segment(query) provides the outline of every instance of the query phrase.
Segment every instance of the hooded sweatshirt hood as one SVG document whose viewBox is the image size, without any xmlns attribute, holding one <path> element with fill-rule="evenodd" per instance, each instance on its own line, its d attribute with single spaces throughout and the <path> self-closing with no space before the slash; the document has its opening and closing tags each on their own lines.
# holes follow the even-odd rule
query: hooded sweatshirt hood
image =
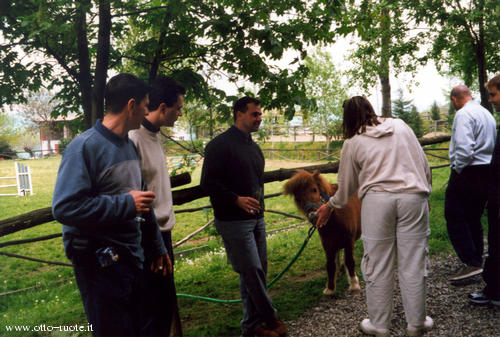
<svg viewBox="0 0 500 337">
<path fill-rule="evenodd" d="M 361 134 L 357 134 L 345 141 L 342 150 L 338 174 L 338 182 L 339 188 L 333 197 L 329 200 L 329 205 L 336 208 L 342 208 L 347 204 L 350 197 L 357 191 L 361 201 L 368 191 L 377 192 L 420 194 L 428 195 L 430 191 L 431 173 L 425 154 L 412 129 L 400 119 L 388 118 L 378 118 L 380 124 L 366 127 L 366 131 Z"/>
<path fill-rule="evenodd" d="M 365 135 L 369 137 L 378 138 L 392 135 L 394 133 L 395 127 L 394 119 L 390 118 L 377 118 L 380 123 L 380 124 L 373 126 L 366 126 L 366 131 L 361 135 Z"/>
</svg>

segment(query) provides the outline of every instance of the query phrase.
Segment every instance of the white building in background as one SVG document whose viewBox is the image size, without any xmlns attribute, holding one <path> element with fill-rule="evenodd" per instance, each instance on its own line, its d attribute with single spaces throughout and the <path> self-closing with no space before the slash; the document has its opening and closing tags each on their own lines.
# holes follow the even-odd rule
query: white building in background
<svg viewBox="0 0 500 337">
<path fill-rule="evenodd" d="M 69 117 L 60 116 L 54 119 L 38 121 L 40 140 L 41 152 L 41 156 L 46 156 L 54 154 L 59 154 L 59 148 L 61 139 L 70 139 L 73 137 L 72 133 L 70 129 L 70 125 L 77 115 L 67 116 Z"/>
</svg>

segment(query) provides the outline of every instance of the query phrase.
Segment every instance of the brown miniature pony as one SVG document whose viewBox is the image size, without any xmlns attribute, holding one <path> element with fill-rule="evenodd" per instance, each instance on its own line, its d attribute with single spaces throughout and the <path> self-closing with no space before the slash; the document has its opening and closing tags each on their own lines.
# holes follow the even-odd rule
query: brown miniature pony
<svg viewBox="0 0 500 337">
<path fill-rule="evenodd" d="M 336 209 L 332 214 L 326 224 L 318 230 L 326 256 L 326 266 L 328 278 L 325 290 L 322 292 L 326 295 L 332 295 L 336 288 L 335 284 L 337 269 L 337 265 L 336 261 L 340 249 L 344 249 L 344 258 L 350 285 L 349 289 L 354 295 L 358 295 L 360 291 L 359 281 L 355 271 L 354 250 L 355 241 L 361 236 L 361 203 L 356 194 L 350 198 L 347 206 L 341 209 Z M 297 172 L 284 186 L 284 195 L 293 195 L 296 204 L 300 211 L 306 215 L 310 220 L 313 216 L 315 211 L 332 196 L 337 192 L 338 185 L 331 185 L 316 171 L 312 174 L 303 170 L 297 170 Z"/>
</svg>

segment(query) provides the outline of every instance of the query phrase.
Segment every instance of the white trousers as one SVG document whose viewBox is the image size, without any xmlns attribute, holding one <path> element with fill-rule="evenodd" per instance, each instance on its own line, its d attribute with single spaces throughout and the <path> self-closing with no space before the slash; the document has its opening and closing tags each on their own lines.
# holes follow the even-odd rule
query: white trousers
<svg viewBox="0 0 500 337">
<path fill-rule="evenodd" d="M 417 327 L 424 323 L 426 315 L 425 305 L 426 289 L 426 280 L 429 261 L 428 256 L 429 217 L 427 199 L 426 195 L 418 194 L 408 194 L 381 192 L 368 192 L 363 199 L 361 216 L 362 226 L 362 237 L 364 248 L 364 255 L 361 267 L 366 284 L 366 295 L 369 318 L 372 324 L 378 328 L 390 328 L 393 305 L 393 297 L 395 264 L 396 260 L 399 282 L 407 323 Z"/>
</svg>

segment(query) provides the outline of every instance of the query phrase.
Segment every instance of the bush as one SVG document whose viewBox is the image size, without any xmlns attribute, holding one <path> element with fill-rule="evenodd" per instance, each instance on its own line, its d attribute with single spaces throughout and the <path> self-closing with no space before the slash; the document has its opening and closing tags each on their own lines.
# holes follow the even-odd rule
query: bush
<svg viewBox="0 0 500 337">
<path fill-rule="evenodd" d="M 12 159 L 17 158 L 17 157 L 16 153 L 15 153 L 7 142 L 7 141 L 0 139 L 0 158 L 5 159 Z"/>
<path fill-rule="evenodd" d="M 59 151 L 61 154 L 63 153 L 65 149 L 73 139 L 65 138 L 61 138 L 63 139 L 60 139 L 59 147 Z"/>
</svg>

